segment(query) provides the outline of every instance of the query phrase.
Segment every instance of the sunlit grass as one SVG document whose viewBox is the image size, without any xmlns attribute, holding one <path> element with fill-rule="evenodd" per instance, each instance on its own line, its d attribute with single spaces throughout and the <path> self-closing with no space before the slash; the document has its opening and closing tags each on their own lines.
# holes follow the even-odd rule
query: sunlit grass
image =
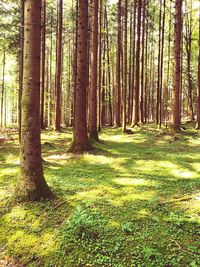
<svg viewBox="0 0 200 267">
<path fill-rule="evenodd" d="M 58 198 L 50 202 L 15 204 L 8 202 L 18 177 L 19 167 L 19 152 L 17 139 L 13 142 L 0 144 L 0 246 L 0 250 L 5 246 L 2 252 L 2 257 L 8 256 L 27 266 L 99 266 L 200 266 L 200 253 L 198 249 L 200 216 L 200 151 L 199 147 L 200 137 L 193 129 L 178 135 L 178 141 L 170 142 L 171 136 L 164 134 L 153 125 L 134 130 L 134 135 L 124 135 L 120 129 L 104 129 L 100 135 L 101 143 L 96 144 L 96 150 L 82 155 L 74 155 L 67 152 L 72 139 L 72 133 L 70 129 L 61 133 L 53 133 L 46 130 L 42 135 L 42 149 L 43 153 L 45 178 Z M 105 226 L 97 239 L 76 240 L 76 236 L 64 235 L 66 246 L 69 246 L 69 252 L 58 248 L 62 232 L 62 225 L 69 222 L 74 210 L 80 205 L 92 211 L 99 212 L 103 218 L 102 222 L 95 221 L 91 224 L 97 227 L 95 231 L 100 231 L 99 224 Z M 151 251 L 153 256 L 147 259 L 144 251 Z M 58 249 L 61 256 L 57 255 Z"/>
</svg>

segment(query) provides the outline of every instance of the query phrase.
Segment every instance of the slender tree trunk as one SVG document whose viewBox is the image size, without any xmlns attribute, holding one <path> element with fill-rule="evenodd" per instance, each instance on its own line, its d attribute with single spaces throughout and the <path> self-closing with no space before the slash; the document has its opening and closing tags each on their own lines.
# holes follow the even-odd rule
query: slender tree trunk
<svg viewBox="0 0 200 267">
<path fill-rule="evenodd" d="M 108 23 L 107 8 L 105 8 L 106 31 L 106 39 L 107 55 L 107 61 L 108 65 L 107 69 L 108 81 L 108 102 L 109 118 L 109 125 L 112 126 L 113 124 L 113 120 L 112 103 L 112 97 L 111 80 L 111 72 L 110 59 L 110 55 L 109 38 L 109 34 Z"/>
<path fill-rule="evenodd" d="M 134 102 L 134 117 L 133 126 L 134 126 L 138 125 L 139 121 L 139 101 L 140 83 L 140 48 L 141 24 L 141 12 L 142 0 L 138 0 L 138 15 L 137 32 L 137 37 L 136 54 L 136 78 Z"/>
<path fill-rule="evenodd" d="M 56 131 L 60 131 L 61 129 L 61 93 L 62 73 L 62 35 L 63 15 L 63 0 L 59 0 L 58 3 L 58 13 L 57 32 L 57 38 L 56 65 L 56 70 L 55 89 L 55 97 L 56 95 L 55 110 L 56 114 L 55 115 L 55 129 Z"/>
<path fill-rule="evenodd" d="M 99 0 L 100 2 L 99 19 L 99 59 L 98 76 L 99 76 L 98 79 L 98 131 L 101 131 L 101 91 L 102 73 L 102 13 L 103 7 L 102 9 L 103 4 L 103 0 Z"/>
<path fill-rule="evenodd" d="M 87 67 L 88 61 L 87 63 L 88 31 L 88 0 L 83 1 L 79 0 L 78 3 L 78 21 L 77 44 L 77 76 L 76 83 L 75 106 L 75 112 L 74 135 L 74 139 L 70 151 L 80 153 L 88 150 L 89 146 L 87 131 L 86 105 L 86 98 L 87 76 Z"/>
<path fill-rule="evenodd" d="M 52 115 L 53 107 L 52 103 L 53 91 L 52 80 L 53 72 L 52 68 L 53 52 L 53 10 L 51 10 L 51 16 L 50 29 L 51 27 L 50 34 L 50 63 L 49 61 L 50 65 L 50 86 L 49 99 L 48 108 L 49 112 L 48 116 L 49 120 L 48 118 L 49 125 L 47 126 L 51 127 L 52 125 Z"/>
<path fill-rule="evenodd" d="M 162 31 L 161 33 L 162 27 L 162 0 L 160 2 L 160 6 L 159 23 L 159 33 L 158 50 L 158 69 L 157 76 L 158 74 L 157 81 L 157 95 L 156 112 L 156 120 L 157 126 L 159 123 L 160 106 L 160 94 L 161 94 L 160 90 L 160 86 L 161 70 L 161 37 Z"/>
<path fill-rule="evenodd" d="M 119 127 L 121 126 L 121 0 L 119 0 L 118 3 L 118 29 L 117 46 L 117 63 L 116 76 L 116 90 L 117 88 L 116 96 L 117 94 L 116 101 L 116 126 Z"/>
<path fill-rule="evenodd" d="M 125 0 L 125 12 L 124 17 L 125 15 L 124 30 L 124 80 L 123 97 L 123 132 L 126 132 L 127 116 L 127 42 L 127 34 L 128 36 L 127 30 L 128 12 L 128 2 L 129 1 Z"/>
<path fill-rule="evenodd" d="M 164 49 L 165 33 L 165 20 L 166 4 L 166 0 L 164 0 L 163 5 L 163 17 L 162 21 L 163 19 L 162 26 L 162 32 L 161 49 L 161 67 L 160 65 L 161 69 L 160 74 L 161 75 L 160 80 L 160 87 L 159 98 L 160 96 L 159 103 L 159 127 L 161 130 L 162 118 L 162 95 L 163 87 L 162 89 L 163 85 L 163 72 L 164 56 Z"/>
<path fill-rule="evenodd" d="M 131 108 L 130 106 L 131 114 L 131 124 L 134 125 L 134 120 L 133 122 L 134 114 L 134 108 L 133 104 L 134 102 L 135 86 L 135 60 L 136 56 L 135 53 L 135 49 L 136 43 L 135 45 L 136 37 L 136 18 L 137 4 L 135 0 L 134 5 L 134 12 L 133 29 L 133 50 L 132 55 L 133 53 L 132 60 L 132 65 L 133 63 L 132 72 L 132 82 L 131 99 Z"/>
<path fill-rule="evenodd" d="M 3 53 L 3 59 L 2 66 L 3 64 L 2 77 L 2 83 L 1 98 L 1 126 L 3 129 L 3 119 L 4 107 L 6 103 L 5 102 L 5 98 L 4 100 L 5 94 L 5 72 L 6 56 L 6 50 L 4 46 L 3 50 L 4 48 Z"/>
<path fill-rule="evenodd" d="M 132 103 L 131 105 L 132 100 L 131 96 L 132 82 L 132 66 L 133 68 L 132 61 L 132 49 L 133 33 L 133 29 L 132 25 L 133 19 L 132 12 L 131 10 L 130 19 L 130 41 L 129 58 L 129 65 L 128 63 L 129 67 L 128 80 L 128 114 L 127 112 L 128 116 L 128 122 L 130 125 L 131 121 L 131 107 Z"/>
<path fill-rule="evenodd" d="M 16 191 L 16 197 L 20 200 L 38 200 L 42 198 L 47 198 L 52 197 L 52 193 L 46 183 L 43 174 L 41 152 L 40 129 L 40 68 L 41 34 L 41 0 L 36 1 L 34 0 L 26 0 L 24 8 L 25 12 L 24 18 L 25 18 L 24 24 L 26 31 L 24 31 L 24 53 L 23 84 L 22 107 L 22 121 L 21 144 L 21 175 L 19 184 Z"/>
<path fill-rule="evenodd" d="M 45 63 L 46 57 L 45 53 L 46 47 L 46 0 L 43 0 L 43 9 L 42 26 L 42 73 L 41 90 L 41 116 L 40 114 L 41 120 L 41 129 L 44 129 L 45 127 L 45 118 L 44 114 L 45 102 Z"/>
<path fill-rule="evenodd" d="M 141 64 L 142 62 L 141 71 L 141 94 L 140 109 L 141 119 L 141 123 L 144 123 L 144 63 L 145 47 L 145 28 L 146 12 L 146 0 L 143 0 L 143 13 L 142 20 L 143 18 L 142 25 L 142 51 Z"/>
<path fill-rule="evenodd" d="M 21 0 L 21 13 L 20 30 L 20 47 L 19 64 L 19 87 L 18 104 L 18 115 L 19 133 L 19 142 L 21 142 L 21 103 L 23 87 L 23 59 L 24 41 L 24 0 Z"/>
<path fill-rule="evenodd" d="M 174 36 L 174 71 L 173 92 L 173 126 L 174 130 L 179 130 L 181 125 L 180 114 L 180 88 L 181 70 L 180 59 L 181 51 L 182 21 L 182 0 L 176 0 L 175 5 L 175 15 Z"/>
<path fill-rule="evenodd" d="M 97 141 L 99 138 L 98 139 L 97 124 L 97 76 L 97 72 L 98 64 L 97 66 L 98 50 L 98 0 L 93 0 L 93 6 L 92 27 L 92 45 L 91 66 L 91 91 L 89 105 L 89 137 Z"/>
<path fill-rule="evenodd" d="M 199 11 L 199 29 L 198 44 L 199 55 L 198 56 L 198 82 L 197 97 L 197 118 L 196 129 L 200 130 L 200 8 Z"/>
</svg>

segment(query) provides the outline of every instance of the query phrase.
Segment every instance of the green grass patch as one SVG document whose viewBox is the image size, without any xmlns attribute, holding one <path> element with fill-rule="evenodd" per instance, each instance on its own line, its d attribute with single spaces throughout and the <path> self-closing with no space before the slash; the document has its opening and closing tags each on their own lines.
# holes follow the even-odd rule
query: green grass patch
<svg viewBox="0 0 200 267">
<path fill-rule="evenodd" d="M 156 129 L 155 125 L 148 125 L 139 130 L 134 130 L 134 135 L 124 135 L 120 129 L 104 129 L 100 135 L 102 142 L 95 144 L 96 150 L 80 156 L 67 153 L 72 137 L 72 133 L 70 129 L 62 133 L 57 133 L 45 131 L 42 135 L 42 145 L 45 176 L 49 185 L 58 198 L 53 201 L 43 201 L 39 203 L 13 203 L 9 201 L 16 183 L 19 169 L 19 146 L 15 134 L 13 140 L 0 145 L 0 259 L 10 259 L 25 266 L 114 266 L 118 267 L 133 266 L 189 266 L 194 267 L 200 265 L 200 134 L 191 128 L 176 135 L 176 138 L 167 133 Z"/>
</svg>

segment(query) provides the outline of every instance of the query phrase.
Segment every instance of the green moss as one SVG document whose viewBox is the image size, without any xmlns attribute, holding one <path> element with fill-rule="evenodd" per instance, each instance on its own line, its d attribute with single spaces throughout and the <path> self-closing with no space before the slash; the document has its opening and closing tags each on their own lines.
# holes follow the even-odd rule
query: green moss
<svg viewBox="0 0 200 267">
<path fill-rule="evenodd" d="M 19 167 L 18 148 L 17 141 L 0 145 L 0 248 L 2 257 L 8 257 L 27 266 L 156 266 L 200 266 L 199 244 L 200 240 L 200 192 L 200 155 L 199 151 L 200 137 L 199 133 L 192 129 L 178 133 L 177 138 L 172 139 L 171 134 L 157 130 L 153 124 L 134 131 L 134 135 L 124 135 L 120 129 L 105 129 L 100 135 L 101 142 L 95 144 L 97 149 L 81 156 L 67 153 L 72 139 L 72 134 L 71 130 L 61 133 L 44 132 L 42 136 L 42 142 L 45 176 L 48 183 L 59 199 L 37 203 L 17 204 L 9 201 L 15 186 Z M 77 220 L 77 210 L 79 206 L 83 207 L 83 220 Z"/>
</svg>

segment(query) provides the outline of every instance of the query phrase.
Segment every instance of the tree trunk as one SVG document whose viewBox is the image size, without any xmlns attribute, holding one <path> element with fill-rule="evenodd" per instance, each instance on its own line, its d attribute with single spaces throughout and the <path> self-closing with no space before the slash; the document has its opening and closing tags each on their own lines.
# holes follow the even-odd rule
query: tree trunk
<svg viewBox="0 0 200 267">
<path fill-rule="evenodd" d="M 161 24 L 162 18 L 162 0 L 160 2 L 159 23 L 159 32 L 158 49 L 158 67 L 157 76 L 158 74 L 157 81 L 157 95 L 156 112 L 156 120 L 157 126 L 159 123 L 160 107 L 160 94 L 161 96 L 160 87 L 161 70 L 161 38 L 162 22 Z"/>
<path fill-rule="evenodd" d="M 199 54 L 198 57 L 198 82 L 197 97 L 197 120 L 196 129 L 200 130 L 200 10 L 199 13 L 199 30 L 198 45 Z"/>
<path fill-rule="evenodd" d="M 127 102 L 126 100 L 127 94 L 127 28 L 128 10 L 128 4 L 127 0 L 125 0 L 125 12 L 124 17 L 125 15 L 124 36 L 124 82 L 123 99 L 123 132 L 126 132 L 127 114 L 126 111 Z"/>
<path fill-rule="evenodd" d="M 92 28 L 92 45 L 91 66 L 91 90 L 89 104 L 89 135 L 91 139 L 98 140 L 97 123 L 97 70 L 98 64 L 97 66 L 98 48 L 98 0 L 93 0 L 93 7 Z"/>
<path fill-rule="evenodd" d="M 117 46 L 117 57 L 116 78 L 116 99 L 116 126 L 119 127 L 121 126 L 121 0 L 119 0 L 118 3 L 118 29 Z"/>
<path fill-rule="evenodd" d="M 174 130 L 179 130 L 181 125 L 180 114 L 180 91 L 181 67 L 180 63 L 181 47 L 182 26 L 182 0 L 176 0 L 175 5 L 175 15 L 174 36 L 174 70 L 173 91 L 173 126 Z"/>
<path fill-rule="evenodd" d="M 23 84 L 22 107 L 22 121 L 21 144 L 21 175 L 19 184 L 16 191 L 16 197 L 20 200 L 38 200 L 42 198 L 48 198 L 52 197 L 52 193 L 47 185 L 43 175 L 41 152 L 40 129 L 40 62 L 41 40 L 41 0 L 36 1 L 34 0 L 26 0 L 24 8 L 25 12 L 24 19 L 25 17 L 24 25 L 25 29 L 24 34 L 24 55 Z"/>
<path fill-rule="evenodd" d="M 20 47 L 19 64 L 19 87 L 18 104 L 18 116 L 19 134 L 19 142 L 21 142 L 21 102 L 22 98 L 23 84 L 23 59 L 24 41 L 24 0 L 21 0 L 21 13 L 20 30 Z"/>
<path fill-rule="evenodd" d="M 74 139 L 70 151 L 80 153 L 89 150 L 89 145 L 87 131 L 86 107 L 86 98 L 87 76 L 87 67 L 88 61 L 87 63 L 88 31 L 88 0 L 83 1 L 79 0 L 78 3 L 78 21 L 77 44 L 77 76 L 76 83 L 75 106 L 75 112 L 74 135 Z"/>
<path fill-rule="evenodd" d="M 141 12 L 142 0 L 138 0 L 138 13 L 137 32 L 137 36 L 136 53 L 136 79 L 134 101 L 134 113 L 133 126 L 134 126 L 138 125 L 139 121 L 139 101 L 140 83 L 140 45 L 141 27 Z"/>
<path fill-rule="evenodd" d="M 56 65 L 56 69 L 55 88 L 55 94 L 56 98 L 55 109 L 56 114 L 55 115 L 55 129 L 56 131 L 60 131 L 61 123 L 61 87 L 62 67 L 62 34 L 63 14 L 63 0 L 59 0 L 58 3 L 58 12 L 57 31 L 57 38 Z"/>
<path fill-rule="evenodd" d="M 41 116 L 40 114 L 41 120 L 41 129 L 45 129 L 44 117 L 45 99 L 45 63 L 46 57 L 45 53 L 46 47 L 46 0 L 43 0 L 43 10 L 42 27 L 42 73 L 41 90 Z"/>
<path fill-rule="evenodd" d="M 145 56 L 144 58 L 145 52 L 145 28 L 146 12 L 146 0 L 143 0 L 143 9 L 142 31 L 142 49 L 141 64 L 142 62 L 141 71 L 141 98 L 140 105 L 141 123 L 144 123 L 144 65 L 145 61 L 144 63 Z"/>
<path fill-rule="evenodd" d="M 102 16 L 103 4 L 103 0 L 100 0 L 99 20 L 99 59 L 98 76 L 98 131 L 101 131 L 101 92 L 102 74 Z"/>
<path fill-rule="evenodd" d="M 133 43 L 132 60 L 132 80 L 131 97 L 131 108 L 130 106 L 131 114 L 131 120 L 130 118 L 131 124 L 134 124 L 133 117 L 134 119 L 134 110 L 133 106 L 135 89 L 135 61 L 136 57 L 135 53 L 136 39 L 136 14 L 137 8 L 137 4 L 135 1 L 134 6 L 134 11 L 133 28 Z"/>
<path fill-rule="evenodd" d="M 5 74 L 6 57 L 6 50 L 4 46 L 3 51 L 3 60 L 2 64 L 3 68 L 2 73 L 2 83 L 1 98 L 1 126 L 3 129 L 3 120 L 4 106 L 6 105 L 5 100 Z"/>
</svg>

